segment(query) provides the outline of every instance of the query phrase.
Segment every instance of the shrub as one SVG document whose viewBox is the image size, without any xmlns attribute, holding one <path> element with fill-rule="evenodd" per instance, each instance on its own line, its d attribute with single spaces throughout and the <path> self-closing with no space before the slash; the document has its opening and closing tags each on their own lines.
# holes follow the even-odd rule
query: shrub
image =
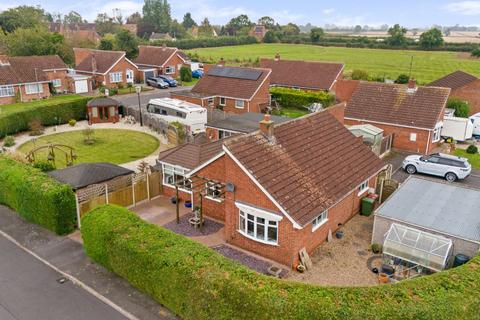
<svg viewBox="0 0 480 320">
<path fill-rule="evenodd" d="M 473 51 L 472 49 L 471 56 L 475 57 L 480 58 L 480 47 L 477 47 L 479 48 L 475 48 Z"/>
<path fill-rule="evenodd" d="M 42 135 L 44 131 L 44 128 L 40 120 L 38 119 L 32 119 L 28 124 L 28 126 L 30 130 L 30 134 L 31 136 L 35 136 Z"/>
<path fill-rule="evenodd" d="M 118 94 L 118 89 L 116 88 L 112 88 L 110 89 L 109 90 L 109 96 L 113 96 Z"/>
<path fill-rule="evenodd" d="M 75 126 L 77 121 L 74 119 L 70 119 L 68 122 L 68 124 L 72 127 L 74 127 Z"/>
<path fill-rule="evenodd" d="M 469 112 L 470 114 L 470 109 L 468 103 L 462 100 L 454 98 L 452 98 L 448 100 L 447 104 L 447 108 L 454 109 L 455 111 L 455 116 L 457 117 L 468 118 Z"/>
<path fill-rule="evenodd" d="M 186 66 L 182 66 L 180 70 L 180 77 L 181 81 L 187 82 L 191 82 L 192 80 L 192 72 L 190 68 Z"/>
<path fill-rule="evenodd" d="M 361 70 L 355 69 L 357 70 L 353 70 L 351 76 L 352 80 L 363 80 L 367 81 L 369 80 L 369 76 L 368 72 L 364 71 L 365 70 Z"/>
<path fill-rule="evenodd" d="M 382 249 L 382 245 L 377 243 L 373 243 L 371 246 L 371 248 L 372 252 L 376 254 L 381 253 Z"/>
<path fill-rule="evenodd" d="M 52 162 L 43 160 L 36 160 L 32 165 L 33 167 L 38 169 L 42 171 L 43 172 L 49 172 L 55 170 L 56 168 L 54 164 Z"/>
<path fill-rule="evenodd" d="M 133 285 L 149 295 L 184 319 L 446 319 L 458 314 L 463 319 L 478 319 L 478 296 L 480 292 L 480 257 L 475 258 L 467 264 L 454 269 L 392 285 L 372 287 L 323 287 L 282 280 L 258 274 L 237 263 L 222 256 L 204 245 L 147 222 L 125 208 L 109 205 L 96 208 L 82 217 L 82 236 L 87 255 L 113 272 L 126 279 Z"/>
<path fill-rule="evenodd" d="M 466 150 L 467 153 L 470 154 L 477 154 L 478 152 L 478 147 L 472 144 L 471 145 L 470 144 Z"/>
<path fill-rule="evenodd" d="M 74 194 L 70 186 L 58 182 L 39 170 L 29 165 L 17 162 L 9 158 L 0 156 L 0 203 L 8 206 L 15 210 L 24 218 L 29 221 L 40 225 L 58 234 L 66 234 L 74 230 L 76 222 L 76 206 Z"/>
<path fill-rule="evenodd" d="M 177 121 L 175 121 L 169 124 L 174 127 L 176 130 L 178 138 L 178 144 L 183 144 L 184 140 L 185 142 L 186 134 L 187 134 L 185 126 L 181 123 Z"/>
<path fill-rule="evenodd" d="M 117 89 L 123 89 L 124 88 L 124 84 L 122 83 L 118 83 L 117 85 Z"/>
<path fill-rule="evenodd" d="M 249 44 L 253 44 L 258 42 L 256 38 L 252 36 L 240 36 L 236 37 L 226 36 L 210 38 L 184 39 L 173 41 L 156 41 L 150 44 L 152 45 L 161 46 L 165 43 L 168 47 L 175 47 L 181 49 L 187 49 L 200 48 L 213 47 L 232 46 Z"/>
<path fill-rule="evenodd" d="M 82 120 L 86 118 L 86 104 L 92 98 L 79 96 L 67 101 L 46 100 L 37 106 L 33 106 L 27 109 L 23 109 L 17 112 L 10 113 L 3 116 L 0 115 L 0 138 L 12 134 L 28 130 L 29 128 L 29 123 L 34 119 L 38 119 L 43 126 L 56 125 L 66 123 L 71 119 Z"/>
<path fill-rule="evenodd" d="M 95 133 L 94 129 L 90 127 L 86 127 L 82 132 L 84 139 L 84 143 L 88 145 L 91 145 L 95 143 L 95 139 L 94 134 Z"/>
<path fill-rule="evenodd" d="M 13 136 L 6 136 L 3 142 L 3 146 L 6 147 L 11 147 L 15 145 L 15 141 Z"/>
<path fill-rule="evenodd" d="M 323 107 L 327 107 L 334 103 L 335 98 L 332 94 L 322 91 L 318 92 L 310 91 L 304 91 L 286 88 L 275 87 L 270 89 L 270 92 L 273 98 L 277 100 L 282 107 L 289 108 L 295 108 L 299 109 L 309 105 L 313 103 L 321 103 Z"/>
<path fill-rule="evenodd" d="M 410 78 L 408 75 L 404 74 L 400 74 L 395 81 L 395 83 L 400 84 L 407 84 L 409 82 Z"/>
<path fill-rule="evenodd" d="M 103 94 L 105 94 L 106 87 L 102 86 L 100 87 L 99 88 L 99 92 Z"/>
</svg>

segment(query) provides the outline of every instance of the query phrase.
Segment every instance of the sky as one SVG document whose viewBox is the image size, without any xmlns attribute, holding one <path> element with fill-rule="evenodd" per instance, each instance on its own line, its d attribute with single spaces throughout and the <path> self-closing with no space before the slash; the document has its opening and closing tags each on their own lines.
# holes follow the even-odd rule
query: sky
<svg viewBox="0 0 480 320">
<path fill-rule="evenodd" d="M 191 12 L 197 23 L 207 16 L 212 24 L 225 24 L 230 19 L 241 14 L 247 14 L 253 22 L 265 14 L 272 17 L 281 24 L 292 22 L 303 25 L 309 23 L 319 26 L 327 24 L 334 24 L 339 26 L 366 25 L 375 26 L 398 23 L 407 27 L 428 27 L 434 24 L 445 25 L 451 25 L 480 26 L 480 1 L 430 0 L 370 1 L 338 0 L 334 1 L 314 0 L 299 0 L 293 1 L 267 0 L 168 0 L 172 8 L 172 17 L 181 21 L 185 12 Z M 93 21 L 98 13 L 104 12 L 111 14 L 113 8 L 119 8 L 125 17 L 134 12 L 142 10 L 143 0 L 89 0 L 85 1 L 75 0 L 0 0 L 0 11 L 12 7 L 20 5 L 39 5 L 50 12 L 58 12 L 63 14 L 73 10 L 79 12 L 85 19 Z"/>
</svg>

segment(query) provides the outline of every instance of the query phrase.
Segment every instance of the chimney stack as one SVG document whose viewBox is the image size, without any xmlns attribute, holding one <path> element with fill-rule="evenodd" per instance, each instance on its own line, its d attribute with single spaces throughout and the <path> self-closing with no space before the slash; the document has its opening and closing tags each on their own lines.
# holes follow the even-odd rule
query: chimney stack
<svg viewBox="0 0 480 320">
<path fill-rule="evenodd" d="M 97 72 L 97 64 L 95 54 L 96 53 L 92 52 L 92 56 L 91 60 L 92 66 L 92 72 L 95 72 L 93 73 Z"/>
<path fill-rule="evenodd" d="M 274 60 L 277 61 L 281 60 L 280 59 L 280 54 L 278 53 L 276 53 Z"/>
<path fill-rule="evenodd" d="M 222 57 L 218 63 L 219 66 L 225 66 L 225 61 L 223 57 Z"/>
<path fill-rule="evenodd" d="M 417 90 L 416 80 L 412 78 L 410 78 L 408 83 L 407 92 L 412 93 L 416 92 Z"/>
<path fill-rule="evenodd" d="M 274 123 L 271 119 L 270 114 L 264 114 L 264 119 L 259 122 L 260 131 L 269 141 L 273 143 L 275 142 L 274 129 Z"/>
</svg>

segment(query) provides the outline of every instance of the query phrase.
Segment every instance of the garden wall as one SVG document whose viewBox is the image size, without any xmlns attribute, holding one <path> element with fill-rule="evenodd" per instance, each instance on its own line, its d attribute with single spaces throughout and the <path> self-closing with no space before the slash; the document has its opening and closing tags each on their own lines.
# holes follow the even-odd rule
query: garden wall
<svg viewBox="0 0 480 320">
<path fill-rule="evenodd" d="M 6 205 L 18 212 L 24 218 L 29 221 L 42 226 L 60 235 L 69 233 L 74 230 L 76 223 L 76 207 L 74 194 L 70 186 L 58 182 L 39 170 L 30 166 L 8 158 L 4 156 L 0 156 L 0 204 Z"/>
<path fill-rule="evenodd" d="M 144 221 L 128 210 L 117 206 L 104 206 L 95 209 L 82 218 L 82 235 L 86 252 L 91 258 L 127 280 L 133 285 L 151 296 L 184 319 L 403 319 L 479 319 L 480 271 L 480 257 L 476 258 L 466 265 L 430 276 L 402 282 L 398 284 L 373 287 L 322 287 L 275 279 L 255 273 L 233 261 L 227 259 L 201 244 Z"/>
</svg>

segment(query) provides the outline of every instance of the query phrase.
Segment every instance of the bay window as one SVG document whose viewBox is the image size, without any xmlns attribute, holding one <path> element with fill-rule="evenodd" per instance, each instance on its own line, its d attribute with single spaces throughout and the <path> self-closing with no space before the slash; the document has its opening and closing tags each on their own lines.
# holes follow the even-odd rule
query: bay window
<svg viewBox="0 0 480 320">
<path fill-rule="evenodd" d="M 243 235 L 251 239 L 262 243 L 276 245 L 278 242 L 278 232 L 279 222 L 282 218 L 282 217 L 258 208 L 248 206 L 244 204 L 236 203 L 236 205 L 239 210 L 239 232 Z"/>
<path fill-rule="evenodd" d="M 185 178 L 189 170 L 176 166 L 165 164 L 162 165 L 163 177 L 163 185 L 174 187 L 177 185 L 182 191 L 191 192 L 192 187 L 191 184 L 191 180 Z"/>
</svg>

